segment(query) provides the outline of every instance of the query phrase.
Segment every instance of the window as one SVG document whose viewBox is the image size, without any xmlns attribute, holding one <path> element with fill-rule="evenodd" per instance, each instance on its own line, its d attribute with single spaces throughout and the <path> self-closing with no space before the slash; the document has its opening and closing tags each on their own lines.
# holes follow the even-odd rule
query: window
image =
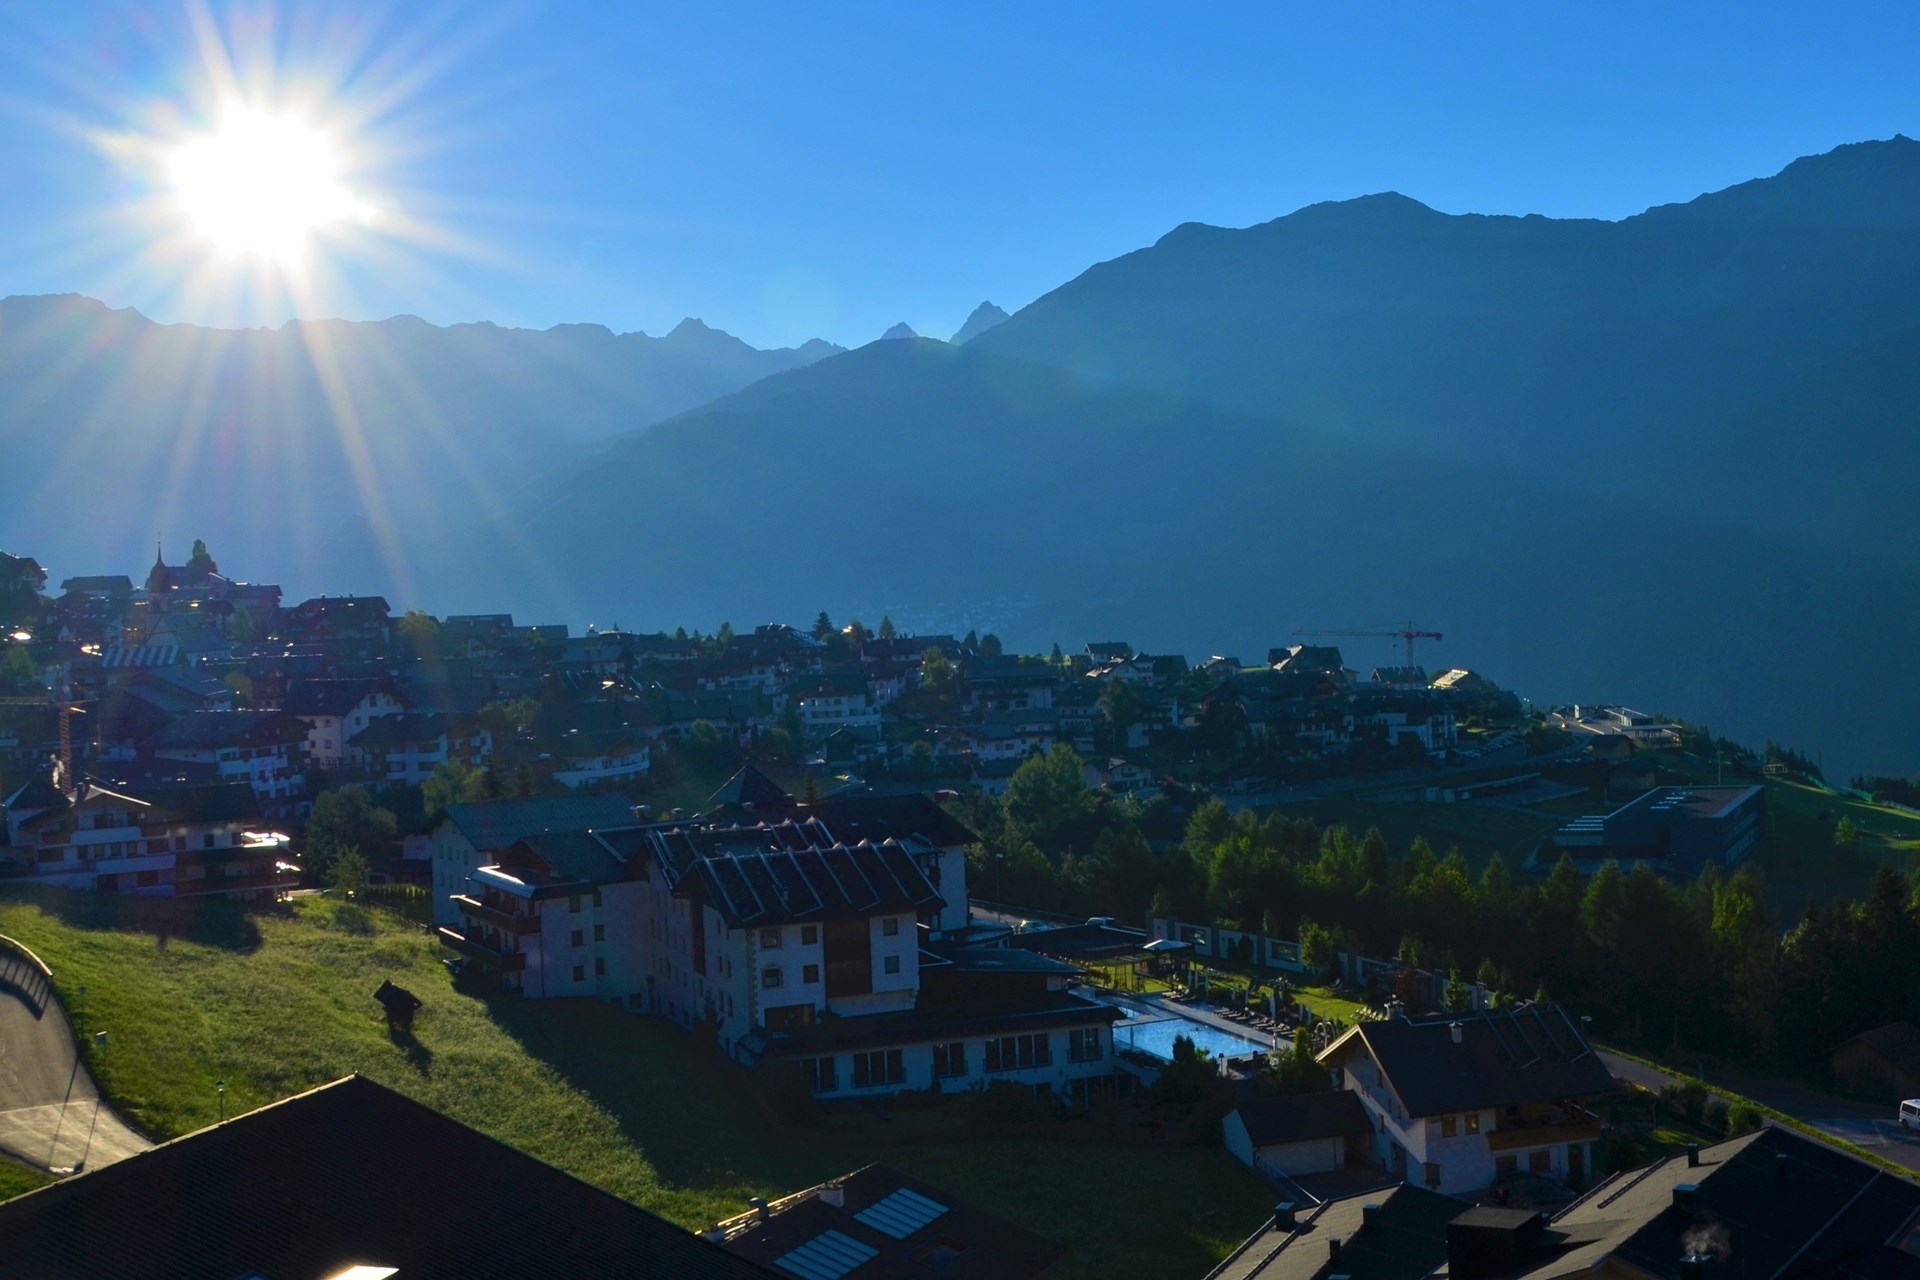
<svg viewBox="0 0 1920 1280">
<path fill-rule="evenodd" d="M 883 972 L 890 975 L 900 973 L 900 956 L 886 956 L 883 961 Z"/>
<path fill-rule="evenodd" d="M 584 966 L 580 965 L 576 965 L 572 967 L 572 980 L 575 982 L 582 982 L 585 978 Z"/>
<path fill-rule="evenodd" d="M 933 1045 L 933 1076 L 937 1079 L 964 1076 L 967 1072 L 965 1048 L 964 1041 Z"/>
<path fill-rule="evenodd" d="M 901 1050 L 896 1048 L 855 1054 L 853 1058 L 853 1084 L 855 1088 L 898 1083 L 904 1081 L 903 1055 Z"/>
<path fill-rule="evenodd" d="M 1103 1056 L 1100 1029 L 1096 1027 L 1070 1029 L 1068 1033 L 1068 1056 L 1070 1062 L 1087 1062 L 1100 1060 Z"/>
<path fill-rule="evenodd" d="M 1464 1132 L 1470 1135 L 1479 1133 L 1481 1128 L 1481 1115 L 1477 1112 L 1467 1113 L 1464 1117 Z"/>
<path fill-rule="evenodd" d="M 762 949 L 776 949 L 781 946 L 782 932 L 779 928 L 762 928 L 759 933 L 759 944 Z"/>
<path fill-rule="evenodd" d="M 1023 1068 L 1048 1065 L 1051 1061 L 1049 1037 L 1043 1033 L 993 1038 L 986 1041 L 984 1069 L 989 1072 L 1009 1071 Z"/>
<path fill-rule="evenodd" d="M 897 936 L 899 931 L 899 922 L 897 917 L 886 917 L 882 923 L 882 930 L 883 936 Z"/>
<path fill-rule="evenodd" d="M 783 977 L 782 970 L 776 966 L 770 966 L 763 969 L 761 975 L 761 985 L 763 989 L 776 989 L 783 986 Z"/>
<path fill-rule="evenodd" d="M 605 976 L 606 972 L 606 961 L 602 958 L 596 958 L 594 963 L 596 976 Z"/>
<path fill-rule="evenodd" d="M 584 934 L 582 930 L 575 929 L 571 931 L 570 938 L 570 945 L 577 948 L 584 945 Z"/>
<path fill-rule="evenodd" d="M 215 847 L 215 834 L 208 833 L 203 836 L 203 848 L 211 849 Z"/>
<path fill-rule="evenodd" d="M 593 927 L 593 938 L 596 943 L 603 943 L 606 939 L 606 929 L 604 924 L 595 924 Z"/>
<path fill-rule="evenodd" d="M 1451 1115 L 1440 1117 L 1439 1123 L 1440 1135 L 1444 1138 L 1453 1138 L 1456 1133 L 1455 1117 Z"/>
<path fill-rule="evenodd" d="M 801 1060 L 800 1065 L 803 1072 L 810 1081 L 814 1092 L 818 1093 L 835 1091 L 838 1087 L 836 1065 L 836 1059 L 832 1057 Z"/>
<path fill-rule="evenodd" d="M 597 909 L 603 907 L 603 900 L 601 888 L 596 887 L 592 892 L 591 899 L 593 907 Z"/>
<path fill-rule="evenodd" d="M 819 981 L 819 966 L 815 964 L 808 964 L 803 966 L 803 983 L 814 984 Z"/>
<path fill-rule="evenodd" d="M 574 894 L 569 896 L 569 909 L 570 913 L 579 913 L 582 909 L 582 897 L 578 894 Z"/>
<path fill-rule="evenodd" d="M 809 946 L 818 944 L 818 927 L 813 925 L 806 925 L 801 927 L 800 934 L 800 944 Z"/>
<path fill-rule="evenodd" d="M 1439 1163 L 1427 1162 L 1424 1167 L 1426 1184 L 1429 1188 L 1437 1189 L 1441 1181 L 1441 1172 Z"/>
</svg>

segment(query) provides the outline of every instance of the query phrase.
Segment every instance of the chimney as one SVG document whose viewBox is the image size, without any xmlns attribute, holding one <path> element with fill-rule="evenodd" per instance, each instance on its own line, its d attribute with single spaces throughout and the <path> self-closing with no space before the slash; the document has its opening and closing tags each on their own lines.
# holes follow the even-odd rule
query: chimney
<svg viewBox="0 0 1920 1280">
<path fill-rule="evenodd" d="M 1335 1236 L 1328 1239 L 1329 1267 L 1337 1267 L 1340 1263 L 1342 1248 L 1342 1242 L 1340 1237 Z"/>
<path fill-rule="evenodd" d="M 1275 1205 L 1273 1211 L 1274 1224 L 1277 1229 L 1291 1231 L 1296 1227 L 1296 1206 L 1294 1202 L 1282 1202 Z"/>
<path fill-rule="evenodd" d="M 844 1207 L 844 1186 L 832 1183 L 823 1185 L 818 1195 L 820 1202 L 836 1208 Z"/>
<path fill-rule="evenodd" d="M 1777 1187 L 1786 1187 L 1788 1183 L 1788 1175 L 1789 1157 L 1785 1154 L 1776 1154 L 1774 1159 L 1775 1183 Z"/>
<path fill-rule="evenodd" d="M 1381 1205 L 1377 1203 L 1369 1203 L 1362 1206 L 1362 1220 L 1363 1226 L 1371 1227 L 1378 1226 L 1381 1213 Z"/>
<path fill-rule="evenodd" d="M 749 1199 L 749 1205 L 754 1209 L 758 1221 L 763 1223 L 768 1221 L 770 1217 L 768 1205 L 764 1197 L 754 1196 Z"/>
<path fill-rule="evenodd" d="M 1689 1142 L 1686 1147 L 1687 1163 L 1690 1168 L 1698 1168 L 1700 1163 L 1699 1157 L 1700 1147 L 1699 1142 Z"/>
<path fill-rule="evenodd" d="M 1672 1202 L 1675 1207 L 1691 1211 L 1694 1207 L 1698 1191 L 1698 1185 L 1694 1183 L 1681 1183 L 1674 1186 L 1672 1193 Z"/>
<path fill-rule="evenodd" d="M 1451 1042 L 1456 1045 L 1463 1043 L 1463 1027 L 1461 1023 L 1456 1021 L 1451 1023 L 1449 1027 Z"/>
<path fill-rule="evenodd" d="M 1388 1019 L 1406 1019 L 1406 1011 L 1404 1003 L 1397 998 L 1389 1001 L 1386 1007 Z"/>
<path fill-rule="evenodd" d="M 1681 1257 L 1679 1270 L 1680 1280 L 1705 1280 L 1709 1273 L 1709 1265 L 1711 1261 L 1711 1255 L 1699 1254 L 1689 1252 Z"/>
<path fill-rule="evenodd" d="M 704 1239 L 711 1243 L 719 1244 L 725 1241 L 727 1233 L 724 1228 L 716 1224 L 705 1230 L 702 1234 Z"/>
</svg>

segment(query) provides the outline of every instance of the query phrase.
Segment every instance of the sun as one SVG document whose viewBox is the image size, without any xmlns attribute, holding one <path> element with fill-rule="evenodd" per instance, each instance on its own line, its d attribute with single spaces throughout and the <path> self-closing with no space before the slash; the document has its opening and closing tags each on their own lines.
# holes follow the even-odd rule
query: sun
<svg viewBox="0 0 1920 1280">
<path fill-rule="evenodd" d="M 183 143 L 170 157 L 168 171 L 179 208 L 195 232 L 222 254 L 262 258 L 289 265 L 301 260 L 314 236 L 337 224 L 368 221 L 370 211 L 343 182 L 339 155 L 328 136 L 304 119 L 234 108 L 225 113 L 213 132 Z"/>
</svg>

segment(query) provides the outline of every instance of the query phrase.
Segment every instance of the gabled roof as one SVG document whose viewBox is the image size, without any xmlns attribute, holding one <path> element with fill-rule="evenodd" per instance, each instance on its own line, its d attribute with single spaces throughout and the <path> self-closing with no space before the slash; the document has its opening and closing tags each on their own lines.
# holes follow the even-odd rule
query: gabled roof
<svg viewBox="0 0 1920 1280">
<path fill-rule="evenodd" d="M 407 700 L 392 683 L 383 679 L 325 678 L 308 678 L 291 681 L 282 708 L 290 714 L 306 717 L 339 717 L 349 713 L 371 694 L 377 691 L 385 692 L 407 706 Z"/>
<path fill-rule="evenodd" d="M 609 883 L 627 878 L 627 866 L 608 844 L 588 831 L 542 833 L 527 836 L 517 841 L 500 855 L 497 867 L 541 896 L 540 890 L 564 890 Z"/>
<path fill-rule="evenodd" d="M 1211 1273 L 1206 1280 L 1321 1280 L 1336 1273 L 1357 1280 L 1422 1280 L 1446 1259 L 1447 1224 L 1469 1209 L 1467 1202 L 1413 1185 L 1399 1185 L 1327 1202 L 1302 1215 L 1293 1230 L 1270 1223 Z M 1331 1241 L 1340 1241 L 1338 1266 L 1331 1261 Z"/>
<path fill-rule="evenodd" d="M 1920 1028 L 1908 1021 L 1897 1021 L 1864 1032 L 1843 1043 L 1835 1053 L 1857 1044 L 1873 1050 L 1888 1061 L 1909 1071 L 1920 1072 Z"/>
<path fill-rule="evenodd" d="M 449 805 L 442 820 L 451 824 L 480 852 L 501 850 L 526 837 L 542 833 L 590 831 L 600 829 L 628 827 L 632 825 L 632 800 L 618 792 L 510 799 Z"/>
<path fill-rule="evenodd" d="M 945 905 L 911 852 L 900 842 L 841 844 L 819 822 L 786 822 L 735 827 L 687 826 L 653 828 L 644 833 L 644 846 L 677 892 L 694 894 L 716 909 L 731 927 L 761 927 L 785 923 L 894 914 L 926 914 Z"/>
<path fill-rule="evenodd" d="M 793 797 L 753 765 L 747 764 L 740 769 L 709 798 L 707 807 L 716 808 L 726 806 L 749 805 L 756 806 L 791 802 Z"/>
<path fill-rule="evenodd" d="M 0 1204 L 0 1253 L 9 1274 L 56 1280 L 111 1276 L 123 1280 L 258 1276 L 278 1280 L 327 1276 L 355 1263 L 395 1268 L 405 1280 L 507 1276 L 544 1280 L 639 1275 L 669 1280 L 765 1280 L 772 1272 L 367 1079 L 352 1076 Z"/>
<path fill-rule="evenodd" d="M 1616 1090 L 1615 1080 L 1570 1020 L 1556 1004 L 1528 1004 L 1515 1009 L 1413 1019 L 1398 1017 L 1360 1023 L 1318 1055 L 1322 1062 L 1336 1061 L 1360 1046 L 1378 1061 L 1386 1080 L 1411 1116 L 1418 1118 L 1477 1109 L 1595 1096 Z"/>
<path fill-rule="evenodd" d="M 1241 1103 L 1236 1111 L 1254 1147 L 1371 1133 L 1371 1123 L 1364 1107 L 1356 1094 L 1349 1089 L 1291 1097 L 1257 1098 Z"/>
<path fill-rule="evenodd" d="M 912 793 L 903 795 L 858 794 L 829 796 L 810 806 L 793 803 L 778 807 L 761 806 L 755 813 L 770 820 L 783 818 L 819 820 L 841 842 L 916 840 L 938 847 L 956 847 L 974 843 L 980 838 L 926 793 Z"/>
</svg>

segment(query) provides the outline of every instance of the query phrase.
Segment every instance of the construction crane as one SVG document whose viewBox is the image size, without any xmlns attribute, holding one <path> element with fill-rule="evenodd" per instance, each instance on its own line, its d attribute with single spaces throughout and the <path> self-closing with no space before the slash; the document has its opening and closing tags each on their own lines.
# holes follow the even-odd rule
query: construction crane
<svg viewBox="0 0 1920 1280">
<path fill-rule="evenodd" d="M 1418 630 L 1415 624 L 1409 620 L 1401 630 L 1297 630 L 1295 635 L 1311 637 L 1354 637 L 1399 639 L 1404 641 L 1406 648 L 1406 669 L 1409 675 L 1415 670 L 1415 640 L 1420 639 L 1442 640 L 1443 636 L 1439 631 Z"/>
<path fill-rule="evenodd" d="M 43 697 L 0 697 L 0 706 L 32 707 L 57 710 L 58 719 L 60 779 L 59 784 L 63 789 L 71 786 L 73 777 L 73 761 L 71 727 L 71 714 L 84 711 L 83 707 L 72 700 L 58 698 L 51 694 Z"/>
</svg>

